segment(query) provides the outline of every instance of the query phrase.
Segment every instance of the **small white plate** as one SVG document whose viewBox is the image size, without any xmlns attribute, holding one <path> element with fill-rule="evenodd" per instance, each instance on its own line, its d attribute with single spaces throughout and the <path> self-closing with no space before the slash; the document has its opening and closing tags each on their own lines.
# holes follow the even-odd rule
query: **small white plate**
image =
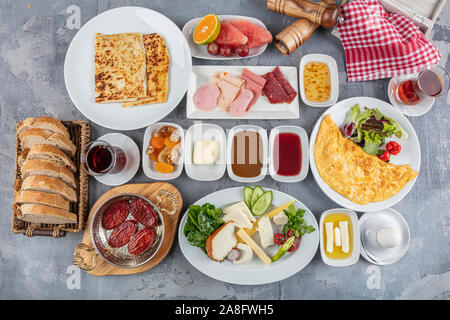
<svg viewBox="0 0 450 320">
<path fill-rule="evenodd" d="M 261 95 L 251 109 L 242 116 L 238 117 L 233 116 L 228 112 L 224 112 L 218 107 L 211 111 L 204 111 L 197 109 L 193 101 L 193 96 L 199 87 L 205 84 L 209 84 L 212 76 L 216 75 L 219 71 L 223 71 L 235 76 L 240 77 L 242 72 L 243 66 L 193 66 L 192 71 L 191 79 L 187 93 L 186 104 L 186 117 L 192 119 L 299 119 L 299 99 L 298 94 L 290 104 L 285 103 L 277 104 L 271 104 L 266 97 Z M 287 67 L 279 66 L 281 71 L 294 90 L 298 93 L 298 76 L 296 67 Z M 276 66 L 244 66 L 250 71 L 260 76 L 273 70 Z"/>
<path fill-rule="evenodd" d="M 411 75 L 394 77 L 389 81 L 388 92 L 389 99 L 392 105 L 404 114 L 408 116 L 420 116 L 424 114 L 430 110 L 435 102 L 435 98 L 431 97 L 425 97 L 422 101 L 415 105 L 404 105 L 398 102 L 394 97 L 394 91 L 398 84 L 407 79 L 412 78 L 417 78 L 417 73 Z"/>
<path fill-rule="evenodd" d="M 119 173 L 111 174 L 107 174 L 99 176 L 94 176 L 95 179 L 101 183 L 110 186 L 116 186 L 124 184 L 130 180 L 134 177 L 139 167 L 140 162 L 140 158 L 139 149 L 135 142 L 129 137 L 123 134 L 119 133 L 110 133 L 98 138 L 100 140 L 107 142 L 112 146 L 116 146 L 122 149 L 126 155 L 127 158 L 125 167 Z"/>
<path fill-rule="evenodd" d="M 225 57 L 218 55 L 212 55 L 208 53 L 207 49 L 207 45 L 198 45 L 194 43 L 193 38 L 193 32 L 195 28 L 202 18 L 196 18 L 187 22 L 183 27 L 182 31 L 188 43 L 192 56 L 192 57 L 204 59 L 215 60 L 228 60 L 249 58 L 257 56 L 264 52 L 267 47 L 267 44 L 257 47 L 250 49 L 248 56 L 242 57 L 234 53 L 229 57 Z M 223 22 L 227 20 L 232 20 L 236 19 L 249 21 L 250 22 L 267 30 L 266 25 L 258 19 L 252 17 L 233 15 L 218 15 L 219 21 Z"/>
<path fill-rule="evenodd" d="M 328 265 L 333 266 L 340 267 L 349 266 L 355 264 L 359 260 L 360 252 L 360 237 L 358 219 L 357 215 L 354 211 L 342 208 L 337 208 L 328 210 L 322 213 L 319 224 L 320 234 L 320 251 L 323 262 Z M 344 214 L 350 217 L 352 226 L 353 250 L 351 256 L 347 258 L 343 259 L 332 259 L 327 256 L 325 252 L 324 235 L 324 229 L 323 222 L 326 216 L 330 215 L 335 213 Z"/>
<path fill-rule="evenodd" d="M 187 175 L 192 179 L 202 181 L 213 181 L 221 178 L 225 172 L 226 168 L 226 147 L 227 142 L 225 133 L 222 127 L 214 124 L 204 123 L 198 123 L 189 127 L 185 135 L 185 141 L 184 145 L 185 151 L 185 170 Z M 193 152 L 194 142 L 199 141 L 204 141 L 206 140 L 218 140 L 220 144 L 220 153 L 215 163 L 211 165 L 199 165 L 193 163 Z"/>
<path fill-rule="evenodd" d="M 139 7 L 121 7 L 106 11 L 89 20 L 74 36 L 67 51 L 64 66 L 64 78 L 67 91 L 73 103 L 83 115 L 95 123 L 104 127 L 116 130 L 132 130 L 145 127 L 163 118 L 178 106 L 187 89 L 191 72 L 192 60 L 189 47 L 180 29 L 167 17 L 150 9 Z M 169 80 L 170 81 L 167 102 L 126 108 L 122 107 L 120 102 L 100 104 L 95 102 L 95 85 L 94 43 L 96 33 L 113 34 L 125 32 L 139 32 L 144 34 L 159 33 L 164 39 L 170 55 Z"/>
<path fill-rule="evenodd" d="M 379 265 L 386 265 L 394 263 L 400 260 L 408 250 L 410 241 L 410 233 L 408 225 L 403 216 L 397 211 L 391 208 L 388 208 L 381 211 L 373 212 L 367 212 L 362 215 L 359 220 L 359 224 L 361 243 L 361 255 L 369 262 Z M 401 240 L 399 246 L 392 248 L 383 248 L 377 244 L 376 235 L 379 228 L 388 226 L 399 230 Z"/>
<path fill-rule="evenodd" d="M 338 71 L 337 64 L 334 58 L 328 55 L 322 54 L 309 54 L 302 57 L 300 64 L 299 71 L 300 93 L 301 97 L 304 103 L 310 106 L 317 107 L 325 107 L 330 106 L 336 103 L 338 99 L 339 93 L 339 86 Z M 305 94 L 304 83 L 304 79 L 303 74 L 305 65 L 310 62 L 321 62 L 327 64 L 330 72 L 331 90 L 330 98 L 324 102 L 316 102 L 310 101 L 306 98 Z"/>
<path fill-rule="evenodd" d="M 184 131 L 182 127 L 174 123 L 161 122 L 148 126 L 144 134 L 143 146 L 142 153 L 142 162 L 143 170 L 146 176 L 152 179 L 157 180 L 171 180 L 177 178 L 181 173 L 183 169 L 184 157 Z M 180 135 L 181 142 L 180 143 L 179 153 L 179 157 L 175 165 L 176 167 L 174 171 L 170 173 L 161 173 L 156 170 L 154 162 L 150 159 L 148 154 L 146 152 L 150 142 L 150 140 L 154 132 L 158 131 L 162 126 L 172 126 L 177 128 L 176 132 Z"/>
<path fill-rule="evenodd" d="M 308 137 L 306 131 L 302 127 L 294 126 L 279 126 L 272 129 L 269 136 L 269 170 L 270 174 L 274 180 L 281 182 L 285 182 L 289 183 L 298 182 L 304 180 L 308 174 L 309 166 Z M 291 176 L 286 176 L 278 175 L 275 170 L 274 157 L 274 145 L 275 137 L 280 133 L 286 133 L 286 132 L 295 134 L 299 136 L 301 145 L 301 167 L 300 171 L 297 175 Z"/>
<path fill-rule="evenodd" d="M 323 180 L 318 172 L 315 162 L 314 155 L 314 147 L 320 125 L 324 116 L 329 114 L 336 125 L 342 130 L 349 111 L 355 104 L 359 104 L 360 107 L 377 108 L 385 115 L 394 119 L 407 133 L 409 137 L 407 139 L 401 140 L 395 137 L 389 139 L 399 143 L 402 147 L 400 154 L 392 157 L 390 162 L 396 165 L 409 164 L 412 169 L 418 171 L 420 170 L 421 156 L 420 144 L 415 131 L 408 119 L 399 111 L 389 104 L 379 99 L 368 97 L 355 97 L 347 99 L 341 101 L 326 110 L 318 119 L 310 135 L 309 151 L 310 167 L 314 177 L 321 190 L 332 200 L 340 205 L 349 209 L 361 212 L 382 210 L 391 207 L 403 199 L 413 186 L 417 178 L 411 181 L 402 188 L 398 193 L 383 201 L 373 202 L 366 205 L 360 205 L 351 201 L 335 191 Z"/>
<path fill-rule="evenodd" d="M 227 144 L 227 171 L 230 178 L 235 181 L 245 183 L 252 183 L 260 181 L 267 175 L 268 157 L 268 139 L 266 130 L 258 126 L 252 125 L 239 125 L 230 129 L 228 133 Z M 260 175 L 255 177 L 249 178 L 240 177 L 234 174 L 232 168 L 232 152 L 233 138 L 236 133 L 242 131 L 251 131 L 258 132 L 262 140 L 263 152 L 262 167 Z"/>
</svg>

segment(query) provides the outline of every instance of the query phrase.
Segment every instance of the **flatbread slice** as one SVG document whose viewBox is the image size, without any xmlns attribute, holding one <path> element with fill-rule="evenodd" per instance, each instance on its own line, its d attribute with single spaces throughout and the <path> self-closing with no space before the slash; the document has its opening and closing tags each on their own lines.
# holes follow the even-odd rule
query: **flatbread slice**
<svg viewBox="0 0 450 320">
<path fill-rule="evenodd" d="M 123 102 L 122 106 L 125 107 L 135 106 L 152 103 L 162 103 L 167 101 L 167 99 L 169 88 L 169 70 L 170 58 L 168 50 L 163 39 L 159 34 L 153 33 L 154 34 L 143 35 L 146 54 L 146 65 L 147 87 L 147 96 L 143 98 L 139 98 L 134 101 Z"/>
<path fill-rule="evenodd" d="M 350 140 L 343 137 L 338 127 L 332 120 L 330 115 L 326 115 L 323 119 L 321 123 L 314 147 L 314 158 L 317 169 L 323 180 L 335 191 L 356 204 L 365 205 L 372 202 L 383 201 L 395 195 L 410 181 L 417 177 L 418 172 L 414 170 L 408 165 L 396 165 L 385 162 L 373 155 L 368 154 L 360 147 Z"/>
<path fill-rule="evenodd" d="M 145 51 L 143 37 L 142 33 L 127 33 L 107 35 L 97 33 L 95 37 L 95 103 L 105 103 L 134 100 L 140 97 L 145 97 L 147 93 L 146 76 L 146 64 Z"/>
</svg>

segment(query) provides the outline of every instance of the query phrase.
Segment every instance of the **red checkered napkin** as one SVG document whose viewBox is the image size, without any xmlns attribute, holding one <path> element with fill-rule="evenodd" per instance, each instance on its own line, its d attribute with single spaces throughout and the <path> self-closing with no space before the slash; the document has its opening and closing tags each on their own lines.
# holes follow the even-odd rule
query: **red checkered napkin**
<svg viewBox="0 0 450 320">
<path fill-rule="evenodd" d="M 385 11 L 377 0 L 353 0 L 341 8 L 344 21 L 336 25 L 345 51 L 348 81 L 361 81 L 379 79 L 415 73 L 431 67 L 439 62 L 441 55 L 435 46 L 431 44 L 421 31 L 410 19 L 398 14 Z"/>
</svg>

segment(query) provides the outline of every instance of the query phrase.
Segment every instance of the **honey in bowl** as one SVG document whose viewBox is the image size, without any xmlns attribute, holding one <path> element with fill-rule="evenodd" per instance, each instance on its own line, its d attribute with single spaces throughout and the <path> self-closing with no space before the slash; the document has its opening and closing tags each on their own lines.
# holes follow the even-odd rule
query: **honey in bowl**
<svg viewBox="0 0 450 320">
<path fill-rule="evenodd" d="M 333 259 L 345 259 L 351 256 L 353 251 L 353 228 L 351 218 L 347 214 L 339 213 L 329 214 L 324 218 L 322 227 L 324 231 L 323 236 L 324 251 L 328 258 Z"/>
<path fill-rule="evenodd" d="M 329 100 L 331 96 L 331 81 L 330 72 L 329 68 L 327 64 L 322 62 L 310 62 L 305 65 L 303 74 L 304 84 L 304 91 L 306 99 L 312 102 L 324 102 Z"/>
</svg>

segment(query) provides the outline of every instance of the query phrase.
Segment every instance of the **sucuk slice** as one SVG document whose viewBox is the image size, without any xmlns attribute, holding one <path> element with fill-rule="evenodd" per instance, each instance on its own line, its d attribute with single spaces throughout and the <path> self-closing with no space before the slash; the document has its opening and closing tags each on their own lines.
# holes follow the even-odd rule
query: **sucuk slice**
<svg viewBox="0 0 450 320">
<path fill-rule="evenodd" d="M 114 203 L 108 207 L 104 214 L 102 218 L 102 227 L 107 230 L 111 230 L 115 228 L 119 225 L 125 220 L 128 215 L 128 201 L 122 200 Z"/>
<path fill-rule="evenodd" d="M 278 66 L 271 72 L 283 88 L 289 97 L 289 99 L 288 103 L 290 103 L 294 100 L 297 95 L 297 93 L 286 79 Z"/>
<path fill-rule="evenodd" d="M 143 229 L 133 236 L 130 241 L 128 245 L 128 248 L 129 254 L 133 255 L 137 255 L 141 254 L 147 250 L 149 248 L 153 241 L 155 235 L 155 231 L 153 229 L 149 229 L 145 228 L 147 229 Z"/>
<path fill-rule="evenodd" d="M 130 242 L 130 240 L 135 233 L 137 232 L 138 228 L 138 222 L 134 220 L 128 220 L 123 222 L 120 225 L 114 229 L 110 236 L 108 240 L 108 244 L 113 248 L 119 248 L 125 245 Z"/>
<path fill-rule="evenodd" d="M 138 222 L 147 227 L 153 227 L 157 226 L 158 222 L 158 217 L 152 208 L 146 203 L 139 199 L 134 199 L 129 202 L 129 211 L 131 214 Z"/>
<path fill-rule="evenodd" d="M 206 111 L 210 111 L 214 110 L 217 106 L 218 99 L 220 94 L 220 90 L 216 85 L 212 84 L 207 84 L 200 87 L 195 93 L 193 97 L 194 103 L 198 110 Z"/>
<path fill-rule="evenodd" d="M 224 22 L 222 23 L 221 24 L 221 28 L 220 32 L 218 36 L 215 40 L 215 42 L 221 46 L 227 45 L 236 46 L 242 44 L 246 44 L 248 40 L 247 36 L 246 36 L 235 27 L 228 22 Z"/>
</svg>

